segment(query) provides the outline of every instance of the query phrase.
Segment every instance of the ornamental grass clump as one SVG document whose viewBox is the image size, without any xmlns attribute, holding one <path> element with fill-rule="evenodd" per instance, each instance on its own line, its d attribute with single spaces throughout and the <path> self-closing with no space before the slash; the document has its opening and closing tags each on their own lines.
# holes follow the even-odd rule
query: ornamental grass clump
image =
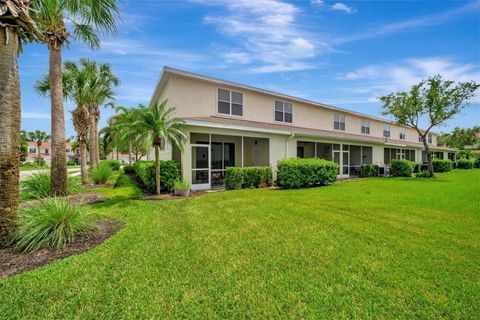
<svg viewBox="0 0 480 320">
<path fill-rule="evenodd" d="M 59 249 L 71 243 L 79 236 L 88 236 L 95 232 L 94 219 L 92 215 L 87 211 L 86 207 L 72 204 L 66 199 L 54 198 L 49 198 L 37 203 L 24 207 L 19 210 L 19 216 L 18 227 L 13 239 L 14 246 L 21 252 L 31 252 L 45 247 Z"/>
<path fill-rule="evenodd" d="M 50 172 L 46 171 L 35 173 L 30 177 L 21 182 L 21 193 L 23 199 L 40 199 L 50 197 L 51 193 L 51 181 Z M 67 190 L 68 194 L 74 194 L 78 193 L 82 190 L 81 183 L 78 179 L 72 176 L 68 176 L 67 181 Z"/>
<path fill-rule="evenodd" d="M 105 162 L 101 162 L 95 169 L 91 170 L 89 174 L 94 184 L 105 184 L 112 176 L 114 172 L 113 171 L 109 163 Z"/>
</svg>

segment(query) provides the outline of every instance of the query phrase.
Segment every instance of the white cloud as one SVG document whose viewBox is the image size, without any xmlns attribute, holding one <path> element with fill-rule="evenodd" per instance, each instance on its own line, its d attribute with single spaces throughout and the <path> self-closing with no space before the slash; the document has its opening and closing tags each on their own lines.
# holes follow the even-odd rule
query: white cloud
<svg viewBox="0 0 480 320">
<path fill-rule="evenodd" d="M 235 1 L 221 0 L 195 0 L 194 2 L 206 5 L 216 5 L 225 8 L 227 13 L 215 15 L 209 15 L 204 18 L 205 23 L 215 25 L 220 32 L 232 38 L 239 45 L 230 52 L 221 55 L 227 63 L 249 63 L 253 65 L 249 70 L 253 72 L 279 72 L 301 70 L 312 68 L 313 64 L 309 63 L 308 59 L 313 58 L 317 53 L 318 49 L 313 36 L 298 26 L 296 19 L 301 10 L 293 4 L 278 0 L 239 0 Z"/>
<path fill-rule="evenodd" d="M 404 90 L 408 90 L 412 85 L 430 77 L 439 74 L 445 79 L 452 80 L 456 82 L 475 81 L 480 83 L 480 64 L 474 64 L 470 63 L 464 64 L 447 57 L 429 57 L 425 58 L 411 58 L 396 62 L 383 64 L 366 66 L 350 72 L 337 74 L 337 78 L 342 80 L 351 81 L 360 85 L 354 86 L 350 86 L 344 90 L 362 95 L 367 95 L 369 99 L 393 92 Z"/>
<path fill-rule="evenodd" d="M 337 2 L 332 7 L 333 10 L 342 11 L 346 13 L 351 14 L 356 12 L 356 10 L 343 3 Z"/>
<path fill-rule="evenodd" d="M 22 112 L 21 115 L 22 118 L 27 119 L 46 120 L 51 119 L 50 113 L 48 112 L 43 113 L 35 112 Z"/>
<path fill-rule="evenodd" d="M 312 0 L 310 1 L 311 5 L 320 6 L 324 5 L 325 4 L 324 0 Z"/>
</svg>

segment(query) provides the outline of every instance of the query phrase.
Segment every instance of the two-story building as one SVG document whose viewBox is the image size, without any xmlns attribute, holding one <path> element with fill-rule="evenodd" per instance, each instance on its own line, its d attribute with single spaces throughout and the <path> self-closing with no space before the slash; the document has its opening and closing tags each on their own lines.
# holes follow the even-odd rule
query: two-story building
<svg viewBox="0 0 480 320">
<path fill-rule="evenodd" d="M 47 165 L 50 165 L 51 161 L 51 142 L 44 142 L 43 141 L 39 149 L 37 143 L 32 141 L 27 141 L 28 149 L 28 154 L 25 160 L 32 162 L 38 161 L 39 156 L 46 161 Z M 73 150 L 70 143 L 66 143 L 66 148 L 67 160 L 76 160 L 79 156 L 78 150 Z"/>
<path fill-rule="evenodd" d="M 160 103 L 168 99 L 168 106 L 175 107 L 175 117 L 183 119 L 188 140 L 181 151 L 167 145 L 160 158 L 178 161 L 184 180 L 191 181 L 192 189 L 207 189 L 222 185 L 226 166 L 271 166 L 275 172 L 277 161 L 285 158 L 296 157 L 308 158 L 316 157 L 334 161 L 339 165 L 339 176 L 345 178 L 358 175 L 362 164 L 377 164 L 382 167 L 388 167 L 392 159 L 406 159 L 418 162 L 425 162 L 426 158 L 422 143 L 416 131 L 410 128 L 399 126 L 387 120 L 332 106 L 250 86 L 165 67 L 156 86 L 151 103 Z M 454 157 L 453 150 L 436 146 L 437 135 L 433 133 L 428 136 L 428 143 L 435 152 L 435 156 L 441 158 Z"/>
</svg>

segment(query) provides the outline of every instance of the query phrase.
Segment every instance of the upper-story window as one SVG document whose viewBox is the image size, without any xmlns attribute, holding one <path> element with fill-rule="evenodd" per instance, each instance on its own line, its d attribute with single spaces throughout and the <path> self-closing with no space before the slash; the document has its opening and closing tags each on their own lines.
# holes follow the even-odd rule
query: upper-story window
<svg viewBox="0 0 480 320">
<path fill-rule="evenodd" d="M 340 130 L 345 131 L 345 115 L 343 114 L 338 113 L 334 113 L 334 129 L 336 130 Z"/>
<path fill-rule="evenodd" d="M 239 92 L 232 91 L 223 89 L 218 89 L 218 104 L 217 113 L 238 116 L 243 116 L 243 94 Z"/>
<path fill-rule="evenodd" d="M 422 142 L 423 144 L 423 137 L 422 136 L 418 136 L 418 142 Z"/>
<path fill-rule="evenodd" d="M 292 121 L 293 107 L 291 103 L 275 100 L 275 121 L 290 123 L 292 123 Z"/>
<path fill-rule="evenodd" d="M 34 154 L 36 154 L 36 149 L 34 148 L 30 148 L 29 151 L 29 153 Z"/>
<path fill-rule="evenodd" d="M 403 140 L 406 139 L 406 129 L 404 128 L 400 128 L 399 138 Z"/>
<path fill-rule="evenodd" d="M 428 143 L 431 144 L 433 143 L 433 139 L 432 134 L 429 134 L 428 137 Z"/>
<path fill-rule="evenodd" d="M 383 136 L 387 138 L 391 137 L 390 136 L 390 125 L 385 124 L 383 130 Z"/>
<path fill-rule="evenodd" d="M 45 149 L 44 155 L 45 154 L 47 154 L 48 156 L 49 152 L 49 149 Z"/>
<path fill-rule="evenodd" d="M 361 133 L 364 134 L 370 134 L 370 120 L 366 119 L 362 119 L 361 122 Z"/>
</svg>

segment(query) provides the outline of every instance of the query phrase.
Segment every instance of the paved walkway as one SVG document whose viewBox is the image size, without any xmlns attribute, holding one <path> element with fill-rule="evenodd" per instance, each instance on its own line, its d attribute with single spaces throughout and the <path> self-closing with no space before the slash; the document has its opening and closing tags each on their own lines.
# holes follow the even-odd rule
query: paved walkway
<svg viewBox="0 0 480 320">
<path fill-rule="evenodd" d="M 47 169 L 45 170 L 34 170 L 24 171 L 20 171 L 20 180 L 22 180 L 26 179 L 31 176 L 35 173 L 40 172 L 45 172 L 50 170 L 51 169 Z M 80 175 L 80 168 L 68 168 L 67 171 L 70 176 L 76 176 Z"/>
</svg>

